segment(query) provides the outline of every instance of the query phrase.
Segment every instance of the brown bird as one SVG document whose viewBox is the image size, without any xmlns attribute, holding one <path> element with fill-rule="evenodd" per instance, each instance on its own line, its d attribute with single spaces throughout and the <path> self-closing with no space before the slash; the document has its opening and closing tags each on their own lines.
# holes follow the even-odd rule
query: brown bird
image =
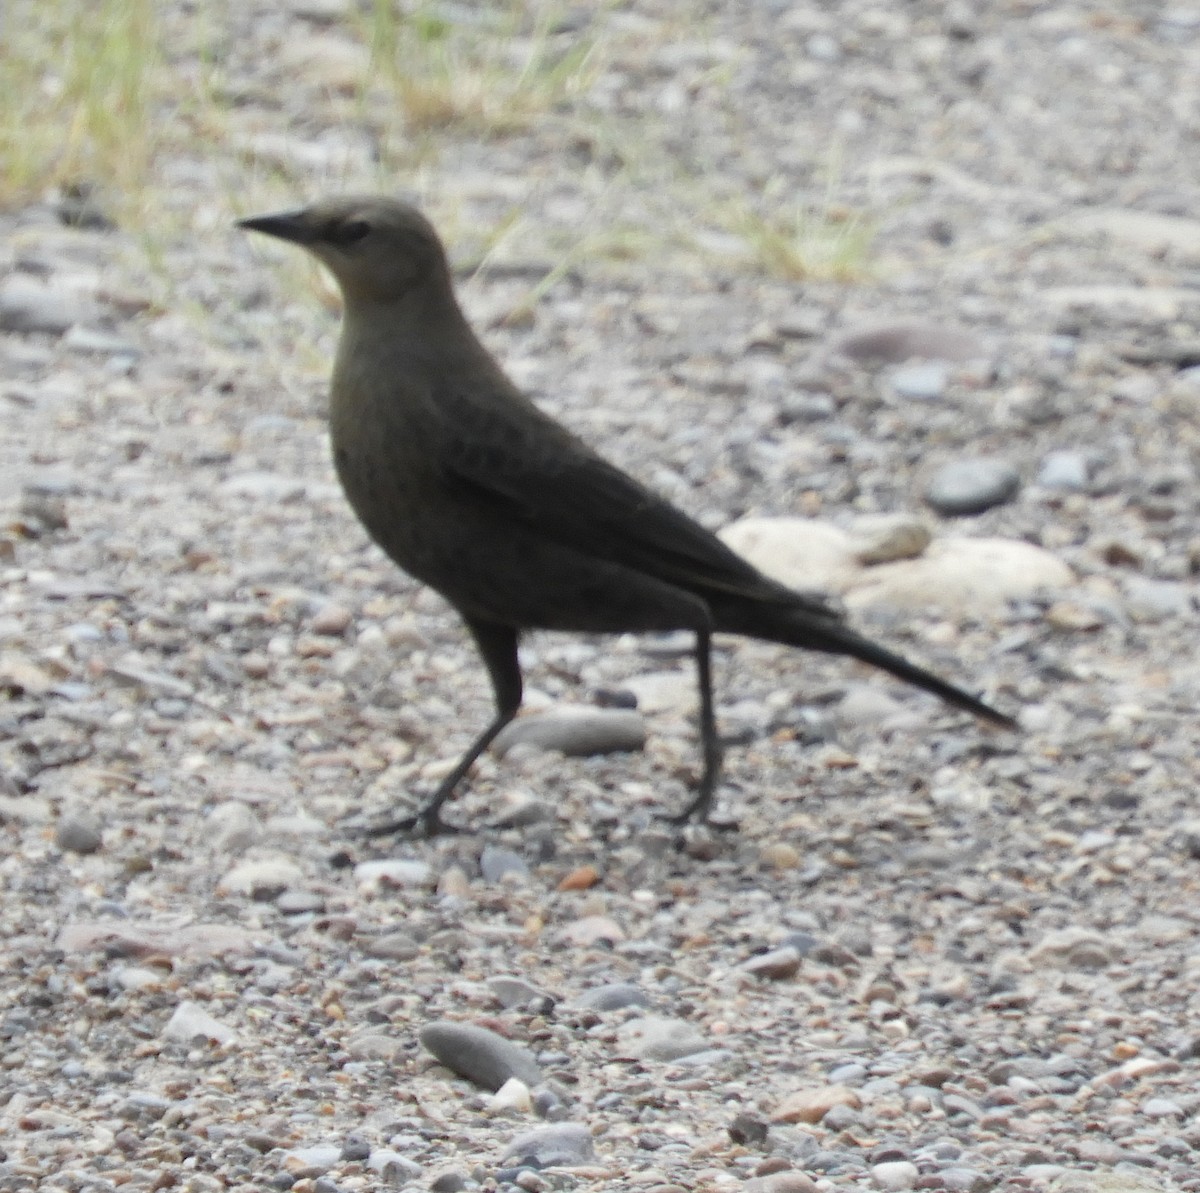
<svg viewBox="0 0 1200 1193">
<path fill-rule="evenodd" d="M 381 196 L 327 199 L 302 210 L 242 220 L 240 226 L 301 245 L 328 267 L 344 295 L 344 316 L 332 381 L 331 432 L 335 467 L 349 501 L 372 538 L 404 571 L 438 591 L 461 615 L 478 648 L 493 685 L 497 714 L 416 814 L 389 824 L 384 832 L 421 826 L 430 834 L 446 828 L 439 811 L 477 758 L 518 711 L 523 694 L 517 642 L 523 629 L 592 632 L 690 631 L 695 636 L 703 768 L 696 795 L 674 820 L 708 819 L 720 773 L 721 756 L 714 715 L 710 661 L 712 633 L 719 631 L 858 658 L 995 724 L 1012 728 L 1015 722 L 986 703 L 858 634 L 828 605 L 766 577 L 702 526 L 610 463 L 540 410 L 511 382 L 471 329 L 456 300 L 444 248 L 429 221 L 411 205 Z"/>
</svg>

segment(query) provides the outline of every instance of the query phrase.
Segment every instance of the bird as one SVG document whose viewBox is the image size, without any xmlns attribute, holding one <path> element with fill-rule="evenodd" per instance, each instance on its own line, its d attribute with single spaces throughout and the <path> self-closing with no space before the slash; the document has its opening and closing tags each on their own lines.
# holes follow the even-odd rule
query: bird
<svg viewBox="0 0 1200 1193">
<path fill-rule="evenodd" d="M 351 195 L 323 199 L 301 209 L 240 219 L 239 227 L 298 245 L 327 267 L 343 294 L 342 323 L 332 373 L 329 424 L 334 467 L 349 503 L 374 542 L 409 576 L 439 592 L 463 620 L 489 676 L 496 709 L 491 719 L 416 812 L 379 825 L 379 832 L 452 832 L 441 811 L 480 755 L 519 711 L 524 687 L 517 645 L 525 630 L 607 633 L 689 632 L 691 636 L 699 693 L 700 774 L 693 797 L 671 822 L 711 821 L 723 761 L 713 704 L 712 637 L 718 631 L 853 658 L 874 666 L 994 725 L 1015 729 L 1015 719 L 852 629 L 838 609 L 819 596 L 799 592 L 765 575 L 697 521 L 606 459 L 545 412 L 512 382 L 472 329 L 457 299 L 445 248 L 435 228 L 416 206 L 393 197 Z"/>
</svg>

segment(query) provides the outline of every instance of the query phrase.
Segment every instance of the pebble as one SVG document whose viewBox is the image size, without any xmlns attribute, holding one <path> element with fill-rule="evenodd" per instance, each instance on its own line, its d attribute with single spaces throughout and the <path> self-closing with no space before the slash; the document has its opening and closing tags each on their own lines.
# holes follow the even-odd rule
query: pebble
<svg viewBox="0 0 1200 1193">
<path fill-rule="evenodd" d="M 937 401 L 945 395 L 948 379 L 947 369 L 940 363 L 930 362 L 899 367 L 891 373 L 889 380 L 892 391 L 899 397 L 917 401 Z"/>
<path fill-rule="evenodd" d="M 860 1096 L 855 1090 L 843 1085 L 828 1085 L 820 1087 L 801 1089 L 787 1095 L 771 1114 L 772 1121 L 786 1123 L 802 1123 L 817 1124 L 836 1106 L 846 1106 L 858 1110 L 862 1104 Z"/>
<path fill-rule="evenodd" d="M 230 1045 L 237 1040 L 237 1031 L 210 1014 L 195 1002 L 185 1000 L 177 1006 L 171 1017 L 164 1027 L 162 1034 L 164 1039 L 190 1045 L 198 1036 L 220 1046 Z"/>
<path fill-rule="evenodd" d="M 751 976 L 771 980 L 784 980 L 795 976 L 800 969 L 802 960 L 800 952 L 793 948 L 786 946 L 751 957 L 739 966 L 740 971 Z"/>
<path fill-rule="evenodd" d="M 1082 491 L 1086 489 L 1089 481 L 1089 464 L 1087 456 L 1081 452 L 1069 450 L 1059 450 L 1048 453 L 1042 460 L 1037 477 L 1037 483 L 1046 488 L 1065 491 Z"/>
<path fill-rule="evenodd" d="M 914 1188 L 919 1175 L 918 1165 L 906 1160 L 878 1163 L 871 1167 L 870 1174 L 877 1187 L 890 1193 Z"/>
<path fill-rule="evenodd" d="M 885 514 L 859 517 L 852 525 L 849 545 L 854 559 L 861 565 L 867 566 L 920 557 L 930 544 L 933 536 L 930 526 L 924 519 L 906 514 Z"/>
<path fill-rule="evenodd" d="M 487 1090 L 495 1092 L 511 1078 L 516 1077 L 531 1088 L 542 1084 L 544 1077 L 532 1053 L 528 1049 L 485 1028 L 456 1022 L 439 1021 L 422 1026 L 418 1034 L 420 1042 L 441 1064 Z"/>
<path fill-rule="evenodd" d="M 389 1183 L 397 1185 L 420 1178 L 423 1172 L 422 1166 L 397 1151 L 387 1148 L 374 1148 L 366 1159 L 366 1167 Z"/>
<path fill-rule="evenodd" d="M 363 943 L 363 951 L 368 956 L 397 961 L 407 961 L 416 958 L 420 953 L 420 945 L 409 933 L 401 931 L 389 931 L 376 936 L 367 937 Z"/>
<path fill-rule="evenodd" d="M 912 320 L 893 320 L 861 325 L 847 330 L 836 337 L 831 346 L 835 353 L 863 365 L 900 364 L 915 359 L 944 361 L 954 363 L 973 361 L 986 357 L 988 353 L 984 342 L 971 331 L 947 324 Z"/>
<path fill-rule="evenodd" d="M 587 1163 L 595 1158 L 592 1132 L 586 1124 L 575 1122 L 563 1122 L 537 1128 L 519 1135 L 512 1140 L 502 1155 L 501 1163 L 518 1162 L 538 1169 L 554 1166 L 573 1166 Z"/>
<path fill-rule="evenodd" d="M 90 309 L 73 293 L 57 286 L 43 283 L 25 275 L 14 273 L 0 282 L 0 331 L 61 335 L 74 325 L 89 315 Z"/>
<path fill-rule="evenodd" d="M 638 987 L 627 983 L 611 983 L 587 990 L 578 995 L 572 1005 L 577 1008 L 605 1012 L 619 1010 L 629 1006 L 646 1007 L 650 1005 L 650 1000 L 646 993 Z"/>
<path fill-rule="evenodd" d="M 529 1005 L 535 1001 L 540 1002 L 553 1001 L 545 991 L 523 978 L 504 975 L 497 975 L 488 978 L 486 983 L 489 990 L 505 1009 Z"/>
<path fill-rule="evenodd" d="M 523 856 L 502 847 L 489 845 L 482 850 L 479 861 L 482 876 L 488 883 L 497 883 L 509 877 L 513 877 L 523 880 L 529 878 L 531 872 Z"/>
<path fill-rule="evenodd" d="M 361 887 L 390 888 L 428 888 L 434 885 L 435 877 L 433 869 L 427 862 L 416 859 L 382 859 L 359 863 L 355 868 L 355 879 Z"/>
<path fill-rule="evenodd" d="M 245 895 L 257 900 L 272 900 L 289 888 L 303 884 L 303 870 L 290 858 L 277 857 L 245 861 L 227 872 L 218 883 L 218 892 L 227 895 Z"/>
<path fill-rule="evenodd" d="M 618 1030 L 618 1043 L 623 1054 L 642 1060 L 671 1061 L 708 1050 L 713 1042 L 692 1023 L 667 1017 L 648 1016 L 627 1022 Z"/>
<path fill-rule="evenodd" d="M 526 1114 L 531 1112 L 533 1108 L 532 1098 L 528 1085 L 516 1078 L 509 1078 L 491 1098 L 490 1108 L 493 1112 L 502 1113 L 513 1111 Z"/>
<path fill-rule="evenodd" d="M 91 813 L 79 810 L 72 810 L 61 818 L 56 826 L 55 837 L 56 845 L 62 850 L 83 855 L 95 853 L 101 849 L 103 843 L 101 826 L 97 817 Z"/>
<path fill-rule="evenodd" d="M 747 1193 L 820 1193 L 820 1186 L 804 1173 L 796 1171 L 786 1171 L 763 1176 L 754 1177 L 744 1182 L 740 1187 Z"/>
<path fill-rule="evenodd" d="M 500 758 L 518 745 L 531 746 L 539 750 L 556 751 L 568 756 L 587 756 L 642 750 L 646 741 L 646 725 L 643 715 L 636 710 L 589 708 L 561 705 L 549 711 L 530 714 L 519 718 L 504 728 L 493 743 L 492 749 Z"/>
<path fill-rule="evenodd" d="M 1020 476 L 1014 467 L 1005 460 L 982 457 L 955 461 L 940 468 L 928 481 L 924 494 L 925 501 L 938 512 L 946 516 L 973 515 L 1006 503 L 1016 495 L 1020 486 Z"/>
</svg>

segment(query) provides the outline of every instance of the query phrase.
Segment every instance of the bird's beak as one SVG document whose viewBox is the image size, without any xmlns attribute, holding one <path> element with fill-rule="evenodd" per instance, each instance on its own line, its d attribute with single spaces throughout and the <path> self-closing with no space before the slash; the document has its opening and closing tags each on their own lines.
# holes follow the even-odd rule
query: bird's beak
<svg viewBox="0 0 1200 1193">
<path fill-rule="evenodd" d="M 304 210 L 248 218 L 237 221 L 237 227 L 262 233 L 301 245 L 312 243 L 316 239 L 315 231 Z"/>
</svg>

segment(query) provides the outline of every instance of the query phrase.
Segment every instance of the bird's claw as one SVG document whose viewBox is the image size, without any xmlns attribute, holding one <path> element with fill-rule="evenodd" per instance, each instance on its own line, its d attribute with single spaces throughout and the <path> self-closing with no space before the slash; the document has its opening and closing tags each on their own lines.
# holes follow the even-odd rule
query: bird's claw
<svg viewBox="0 0 1200 1193">
<path fill-rule="evenodd" d="M 365 837 L 372 838 L 395 835 L 414 835 L 426 838 L 459 833 L 463 830 L 442 820 L 438 809 L 434 807 L 420 810 L 413 814 L 402 818 L 386 820 L 358 827 L 358 831 Z"/>
</svg>

